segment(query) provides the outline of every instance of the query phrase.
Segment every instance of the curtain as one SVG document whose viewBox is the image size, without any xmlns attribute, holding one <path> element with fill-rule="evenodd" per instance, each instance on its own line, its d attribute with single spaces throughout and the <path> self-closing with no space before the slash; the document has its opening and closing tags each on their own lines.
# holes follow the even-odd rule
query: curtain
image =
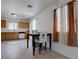
<svg viewBox="0 0 79 59">
<path fill-rule="evenodd" d="M 68 30 L 67 26 L 68 28 L 67 23 L 68 23 L 67 18 L 67 5 L 66 5 L 62 7 L 61 8 L 60 14 L 61 12 L 60 19 L 60 29 L 59 38 L 59 42 L 62 44 L 67 45 L 67 32 L 68 32 L 67 28 Z"/>
<path fill-rule="evenodd" d="M 73 23 L 75 23 L 74 10 L 74 2 L 70 2 L 69 4 L 68 2 L 68 15 L 69 27 L 68 38 L 68 42 L 66 43 L 70 46 L 76 46 L 77 45 L 77 41 L 75 29 L 75 24 Z"/>
<path fill-rule="evenodd" d="M 58 22 L 56 10 L 55 8 L 54 12 L 53 17 L 54 15 L 54 27 L 53 38 L 53 42 L 59 42 L 59 38 L 58 27 Z"/>
</svg>

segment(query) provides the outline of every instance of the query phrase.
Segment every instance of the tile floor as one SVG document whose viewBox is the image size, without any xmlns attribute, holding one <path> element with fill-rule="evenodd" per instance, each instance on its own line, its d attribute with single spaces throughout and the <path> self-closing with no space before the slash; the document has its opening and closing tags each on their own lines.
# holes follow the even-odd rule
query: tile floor
<svg viewBox="0 0 79 59">
<path fill-rule="evenodd" d="M 27 48 L 27 40 L 18 40 L 14 41 L 16 40 L 12 41 L 2 41 L 1 44 L 1 59 L 70 59 L 54 51 L 50 51 L 48 48 L 46 53 L 45 50 L 42 50 L 40 55 L 37 48 L 37 51 L 36 49 L 35 56 L 32 55 L 32 47 L 31 38 L 30 40 L 30 46 L 31 47 Z"/>
</svg>

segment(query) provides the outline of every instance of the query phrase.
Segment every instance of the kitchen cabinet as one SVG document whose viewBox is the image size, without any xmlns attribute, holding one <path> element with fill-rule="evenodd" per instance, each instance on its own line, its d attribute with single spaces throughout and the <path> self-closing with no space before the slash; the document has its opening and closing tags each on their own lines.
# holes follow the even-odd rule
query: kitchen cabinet
<svg viewBox="0 0 79 59">
<path fill-rule="evenodd" d="M 29 28 L 29 22 L 19 22 L 19 28 Z"/>
<path fill-rule="evenodd" d="M 6 20 L 1 20 L 1 28 L 6 28 Z"/>
<path fill-rule="evenodd" d="M 6 39 L 5 36 L 5 32 L 2 32 L 1 35 L 1 39 L 2 41 Z"/>
<path fill-rule="evenodd" d="M 1 38 L 2 42 L 4 40 L 15 40 L 19 39 L 19 33 L 17 32 L 1 32 Z"/>
<path fill-rule="evenodd" d="M 1 41 L 12 40 L 19 40 L 19 32 L 1 32 Z M 29 34 L 29 32 L 24 32 L 24 36 L 25 34 L 24 39 L 27 39 L 27 34 Z"/>
</svg>

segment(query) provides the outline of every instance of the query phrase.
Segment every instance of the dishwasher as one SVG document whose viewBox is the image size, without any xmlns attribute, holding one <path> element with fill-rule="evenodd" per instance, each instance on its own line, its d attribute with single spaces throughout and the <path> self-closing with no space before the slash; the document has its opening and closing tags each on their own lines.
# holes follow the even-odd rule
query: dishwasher
<svg viewBox="0 0 79 59">
<path fill-rule="evenodd" d="M 24 39 L 25 37 L 25 32 L 19 32 L 19 39 Z"/>
</svg>

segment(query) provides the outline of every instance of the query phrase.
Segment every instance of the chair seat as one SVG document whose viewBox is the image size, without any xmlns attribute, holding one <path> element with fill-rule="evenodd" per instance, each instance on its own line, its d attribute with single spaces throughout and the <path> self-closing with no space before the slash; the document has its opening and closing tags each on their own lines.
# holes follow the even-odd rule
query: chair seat
<svg viewBox="0 0 79 59">
<path fill-rule="evenodd" d="M 40 43 L 44 43 L 48 41 L 40 41 L 36 39 L 35 42 Z"/>
</svg>

